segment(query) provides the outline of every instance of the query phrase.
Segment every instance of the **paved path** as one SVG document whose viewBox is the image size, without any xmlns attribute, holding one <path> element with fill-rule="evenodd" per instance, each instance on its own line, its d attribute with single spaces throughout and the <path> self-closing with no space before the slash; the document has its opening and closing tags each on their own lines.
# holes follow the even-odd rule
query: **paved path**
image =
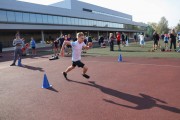
<svg viewBox="0 0 180 120">
<path fill-rule="evenodd" d="M 47 59 L 51 56 L 40 56 L 42 57 L 27 58 L 22 60 L 24 67 L 9 67 L 11 61 L 3 62 L 0 63 L 0 120 L 178 120 L 180 117 L 180 85 L 179 78 L 180 64 L 179 59 L 174 59 L 128 58 L 124 58 L 124 63 L 118 63 L 116 57 L 83 57 L 83 61 L 89 68 L 88 74 L 92 77 L 88 80 L 82 77 L 80 68 L 77 68 L 68 75 L 69 80 L 65 80 L 62 75 L 61 72 L 65 70 L 67 66 L 71 64 L 71 57 L 60 58 L 59 60 L 51 61 Z M 52 89 L 41 89 L 44 72 L 47 76 L 49 81 L 53 86 Z"/>
</svg>

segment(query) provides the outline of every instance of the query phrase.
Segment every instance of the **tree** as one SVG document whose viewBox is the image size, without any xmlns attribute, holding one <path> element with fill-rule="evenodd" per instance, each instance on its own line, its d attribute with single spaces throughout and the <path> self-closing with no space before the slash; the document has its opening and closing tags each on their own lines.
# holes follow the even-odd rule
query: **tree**
<svg viewBox="0 0 180 120">
<path fill-rule="evenodd" d="M 180 32 L 180 19 L 179 22 L 175 28 L 176 32 Z"/>
<path fill-rule="evenodd" d="M 153 36 L 153 32 L 155 31 L 151 25 L 148 25 L 147 28 L 147 30 L 145 34 L 146 34 L 151 37 Z"/>
<path fill-rule="evenodd" d="M 154 22 L 150 23 L 152 22 L 147 23 L 150 25 L 148 26 L 151 26 L 154 31 L 157 31 L 158 24 Z"/>
<path fill-rule="evenodd" d="M 161 34 L 168 33 L 169 29 L 168 26 L 168 22 L 165 17 L 162 17 L 157 26 L 157 30 L 156 30 L 158 34 Z"/>
</svg>

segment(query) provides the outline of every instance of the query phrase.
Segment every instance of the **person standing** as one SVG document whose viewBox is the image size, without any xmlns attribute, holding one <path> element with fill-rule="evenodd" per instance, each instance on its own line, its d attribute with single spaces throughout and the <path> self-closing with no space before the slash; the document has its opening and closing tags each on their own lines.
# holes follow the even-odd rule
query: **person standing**
<svg viewBox="0 0 180 120">
<path fill-rule="evenodd" d="M 140 45 L 143 49 L 144 48 L 145 42 L 145 38 L 143 33 L 142 33 L 139 35 Z"/>
<path fill-rule="evenodd" d="M 115 39 L 113 35 L 113 33 L 110 33 L 109 39 L 110 47 L 110 51 L 114 51 L 114 39 Z"/>
<path fill-rule="evenodd" d="M 168 46 L 169 38 L 168 34 L 166 34 L 165 33 L 164 38 L 165 50 L 167 51 L 168 50 Z"/>
<path fill-rule="evenodd" d="M 59 38 L 59 44 L 60 50 L 61 50 L 64 40 L 64 35 L 62 33 L 61 36 Z"/>
<path fill-rule="evenodd" d="M 2 50 L 3 46 L 1 40 L 0 42 L 0 57 L 2 57 Z"/>
<path fill-rule="evenodd" d="M 36 43 L 33 37 L 31 37 L 30 45 L 32 50 L 32 55 L 36 55 Z"/>
<path fill-rule="evenodd" d="M 126 34 L 122 33 L 122 45 L 125 46 L 125 35 Z"/>
<path fill-rule="evenodd" d="M 23 42 L 20 38 L 20 36 L 17 32 L 16 37 L 17 38 L 13 40 L 13 46 L 15 46 L 14 54 L 14 58 L 13 63 L 9 66 L 15 66 L 16 65 L 16 61 L 19 56 L 19 60 L 21 61 L 22 53 L 22 48 Z"/>
<path fill-rule="evenodd" d="M 129 46 L 129 38 L 127 34 L 126 34 L 125 38 L 126 42 L 126 46 Z"/>
<path fill-rule="evenodd" d="M 154 42 L 153 47 L 154 50 L 157 50 L 158 43 L 159 37 L 157 33 L 155 31 L 153 34 L 153 38 Z"/>
<path fill-rule="evenodd" d="M 174 49 L 176 52 L 176 35 L 174 29 L 172 29 L 170 35 L 170 52 L 172 49 L 172 43 L 174 45 Z"/>
<path fill-rule="evenodd" d="M 64 54 L 64 50 L 66 45 L 71 45 L 72 47 L 72 65 L 67 68 L 66 71 L 62 72 L 64 77 L 66 78 L 64 79 L 68 79 L 67 77 L 67 73 L 74 69 L 77 66 L 83 68 L 83 71 L 82 76 L 88 79 L 89 77 L 90 79 L 90 76 L 86 74 L 86 73 L 88 69 L 88 68 L 85 64 L 81 62 L 81 57 L 82 49 L 88 49 L 92 46 L 88 45 L 88 47 L 84 42 L 84 35 L 81 31 L 80 33 L 77 33 L 77 41 L 74 42 L 70 41 L 64 41 L 63 45 L 61 49 L 61 55 L 63 58 Z"/>
<path fill-rule="evenodd" d="M 137 34 L 135 32 L 134 37 L 134 41 L 136 45 L 137 43 Z"/>
<path fill-rule="evenodd" d="M 54 56 L 58 56 L 58 49 L 59 41 L 57 37 L 56 41 L 55 39 L 53 43 L 54 43 L 53 47 L 54 45 Z"/>
<path fill-rule="evenodd" d="M 119 51 L 121 51 L 121 46 L 120 48 L 121 42 L 121 35 L 118 31 L 116 34 L 118 34 L 116 36 L 118 48 Z"/>
<path fill-rule="evenodd" d="M 177 52 L 180 52 L 180 34 L 179 32 L 177 36 L 178 42 L 179 51 L 178 49 Z"/>
</svg>

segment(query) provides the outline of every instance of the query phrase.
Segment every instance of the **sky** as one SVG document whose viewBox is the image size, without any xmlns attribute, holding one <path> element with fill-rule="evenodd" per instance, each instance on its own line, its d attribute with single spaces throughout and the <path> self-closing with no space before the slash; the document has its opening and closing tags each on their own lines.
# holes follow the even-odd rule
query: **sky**
<svg viewBox="0 0 180 120">
<path fill-rule="evenodd" d="M 180 19 L 180 0 L 78 0 L 81 1 L 86 2 L 92 4 L 107 8 L 121 12 L 132 15 L 133 17 L 133 21 L 146 23 L 147 24 L 149 22 L 153 22 L 158 23 L 163 15 L 168 21 L 168 23 L 170 28 L 174 28 L 179 23 Z M 63 0 L 19 0 L 22 1 L 40 4 L 47 5 L 61 1 Z"/>
</svg>

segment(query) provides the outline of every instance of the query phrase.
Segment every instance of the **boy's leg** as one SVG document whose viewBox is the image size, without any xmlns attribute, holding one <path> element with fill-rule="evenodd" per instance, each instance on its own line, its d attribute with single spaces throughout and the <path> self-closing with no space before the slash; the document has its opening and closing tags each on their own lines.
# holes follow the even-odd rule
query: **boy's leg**
<svg viewBox="0 0 180 120">
<path fill-rule="evenodd" d="M 89 79 L 90 77 L 90 76 L 86 74 L 86 73 L 88 69 L 88 67 L 84 66 L 83 69 L 83 74 L 82 74 L 85 78 Z"/>
<path fill-rule="evenodd" d="M 68 67 L 65 72 L 63 72 L 64 77 L 67 79 L 67 73 L 74 69 L 75 67 L 76 66 L 72 66 L 72 65 Z"/>
<path fill-rule="evenodd" d="M 71 65 L 72 66 L 70 66 L 66 69 L 65 73 L 67 73 L 74 69 L 75 67 Z"/>
<path fill-rule="evenodd" d="M 85 65 L 83 68 L 83 73 L 84 75 L 87 71 L 88 69 Z"/>
</svg>

